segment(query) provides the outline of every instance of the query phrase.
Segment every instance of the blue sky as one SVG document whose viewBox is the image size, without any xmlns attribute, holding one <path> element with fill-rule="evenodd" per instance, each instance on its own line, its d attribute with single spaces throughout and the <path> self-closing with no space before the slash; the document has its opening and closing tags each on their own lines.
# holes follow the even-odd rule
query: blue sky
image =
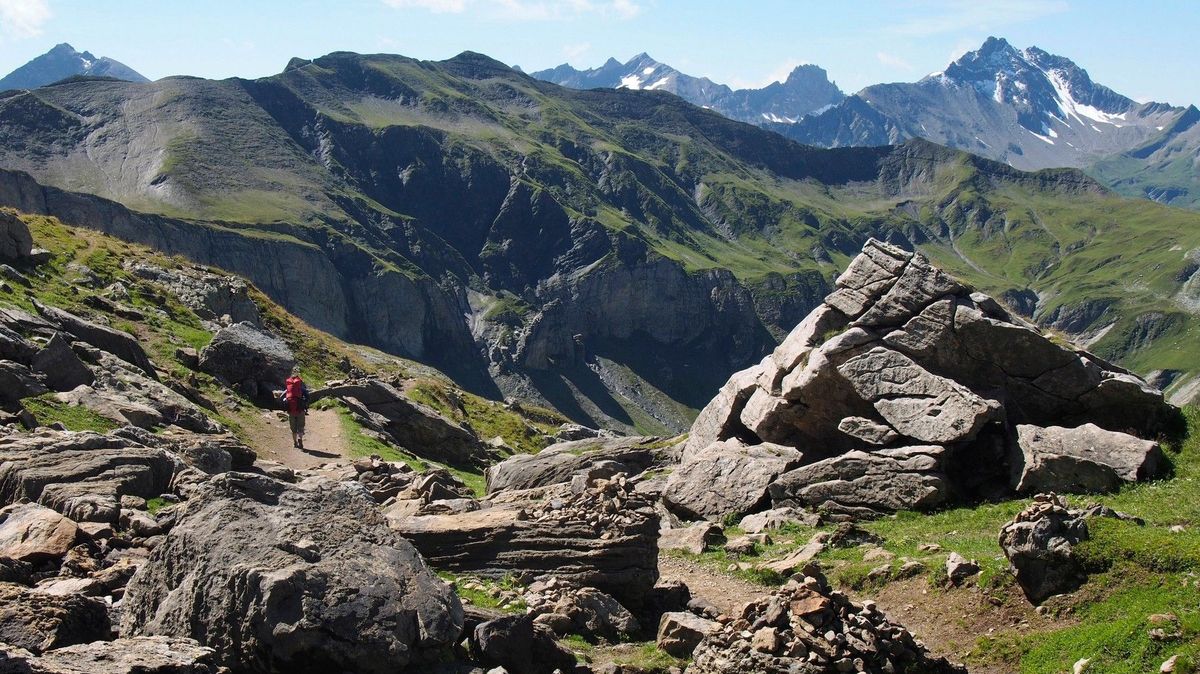
<svg viewBox="0 0 1200 674">
<path fill-rule="evenodd" d="M 1005 37 L 1017 47 L 1034 45 L 1074 59 L 1098 81 L 1136 99 L 1200 104 L 1200 78 L 1196 74 L 1195 44 L 1200 31 L 1200 2 L 1159 0 L 1134 3 L 1105 0 L 919 0 L 815 2 L 794 1 L 642 0 L 305 0 L 103 0 L 0 0 L 0 74 L 6 73 L 61 41 L 121 61 L 152 78 L 181 74 L 209 77 L 259 77 L 279 72 L 291 56 L 314 57 L 333 51 L 390 52 L 425 59 L 443 59 L 468 49 L 532 70 L 569 62 L 577 66 L 596 66 L 611 55 L 623 60 L 642 51 L 681 70 L 735 86 L 760 86 L 783 77 L 797 63 L 819 64 L 849 93 L 876 82 L 912 81 L 938 69 L 991 34 Z"/>
</svg>

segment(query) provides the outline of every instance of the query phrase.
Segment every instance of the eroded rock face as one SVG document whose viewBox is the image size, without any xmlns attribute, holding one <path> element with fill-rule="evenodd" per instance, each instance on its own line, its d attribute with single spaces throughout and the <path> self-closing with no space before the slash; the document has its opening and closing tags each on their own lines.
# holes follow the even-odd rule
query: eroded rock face
<svg viewBox="0 0 1200 674">
<path fill-rule="evenodd" d="M 151 498 L 167 492 L 174 474 L 182 466 L 177 458 L 162 449 L 146 446 L 117 434 L 100 435 L 95 433 L 43 430 L 33 433 L 0 437 L 0 503 L 12 503 L 23 498 L 42 504 L 76 521 L 116 523 L 120 513 L 120 498 L 126 495 Z"/>
<path fill-rule="evenodd" d="M 26 258 L 30 255 L 33 244 L 33 240 L 27 225 L 10 209 L 0 210 L 0 262 L 15 262 Z"/>
<path fill-rule="evenodd" d="M 412 546 L 387 528 L 382 516 L 360 486 L 319 479 L 295 487 L 248 473 L 226 473 L 213 478 L 181 508 L 174 527 L 127 586 L 122 634 L 191 637 L 216 650 L 221 662 L 242 672 L 303 671 L 389 672 L 437 655 L 457 641 L 463 625 L 462 607 L 450 588 L 435 577 Z"/>
<path fill-rule="evenodd" d="M 623 605 L 635 611 L 645 602 L 658 577 L 657 562 L 658 515 L 621 475 L 612 480 L 600 479 L 579 493 L 534 504 L 496 504 L 482 510 L 450 515 L 413 516 L 393 519 L 389 523 L 406 539 L 413 543 L 434 568 L 498 578 L 513 575 L 525 581 L 555 577 L 574 585 L 594 587 L 615 597 Z"/>
<path fill-rule="evenodd" d="M 1158 391 L 1133 375 L 1086 352 L 1059 345 L 1008 312 L 993 299 L 944 274 L 920 255 L 871 239 L 836 282 L 836 289 L 761 364 L 734 374 L 695 420 L 679 468 L 672 477 L 676 492 L 704 492 L 722 462 L 736 461 L 742 446 L 773 444 L 793 448 L 803 455 L 798 464 L 769 479 L 771 504 L 803 505 L 854 514 L 937 507 L 958 497 L 1009 493 L 1024 480 L 1035 490 L 1036 475 L 1054 476 L 1054 465 L 1082 461 L 1093 476 L 1080 480 L 1085 489 L 1108 488 L 1097 472 L 1125 482 L 1154 476 L 1154 452 L 1139 444 L 1096 441 L 1100 428 L 1152 437 L 1178 416 Z M 1017 426 L 1044 428 L 1053 424 L 1072 429 L 1094 423 L 1098 432 L 1053 433 L 1063 440 L 1053 448 L 1018 443 Z M 714 502 L 708 518 L 738 511 L 744 504 Z M 1022 453 L 1031 470 L 1021 474 Z"/>
<path fill-rule="evenodd" d="M 33 674 L 224 674 L 227 670 L 219 666 L 214 650 L 201 646 L 191 639 L 163 637 L 135 637 L 76 645 L 49 651 L 39 656 L 0 644 L 0 671 Z"/>
<path fill-rule="evenodd" d="M 62 557 L 74 544 L 79 531 L 76 523 L 51 509 L 35 503 L 21 503 L 0 508 L 0 556 L 26 562 L 37 562 Z"/>
<path fill-rule="evenodd" d="M 107 605 L 102 600 L 77 594 L 56 595 L 9 583 L 0 583 L 0 641 L 36 653 L 67 646 L 112 638 Z"/>
<path fill-rule="evenodd" d="M 227 315 L 233 323 L 246 322 L 259 327 L 261 319 L 259 308 L 250 297 L 248 284 L 237 276 L 216 273 L 194 266 L 172 270 L 168 270 L 142 262 L 137 262 L 127 267 L 137 277 L 158 283 L 168 289 L 185 305 L 194 311 L 204 320 L 215 321 Z"/>
</svg>

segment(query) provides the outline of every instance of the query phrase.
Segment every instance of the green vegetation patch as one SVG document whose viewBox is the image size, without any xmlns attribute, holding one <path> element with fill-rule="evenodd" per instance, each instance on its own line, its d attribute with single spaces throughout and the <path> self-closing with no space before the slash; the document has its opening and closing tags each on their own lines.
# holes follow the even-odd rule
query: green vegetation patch
<svg viewBox="0 0 1200 674">
<path fill-rule="evenodd" d="M 21 401 L 22 406 L 35 416 L 39 425 L 44 426 L 59 422 L 67 429 L 73 431 L 93 431 L 99 433 L 105 433 L 120 426 L 118 422 L 102 416 L 83 406 L 70 405 L 59 400 L 51 393 L 35 397 L 26 398 Z"/>
</svg>

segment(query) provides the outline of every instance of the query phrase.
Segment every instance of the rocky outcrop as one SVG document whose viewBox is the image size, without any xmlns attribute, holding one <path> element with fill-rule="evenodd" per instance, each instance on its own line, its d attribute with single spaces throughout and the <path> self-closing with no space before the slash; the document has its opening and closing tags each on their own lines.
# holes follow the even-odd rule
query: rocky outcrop
<svg viewBox="0 0 1200 674">
<path fill-rule="evenodd" d="M 181 464 L 172 454 L 159 448 L 145 446 L 117 434 L 101 435 L 88 432 L 68 432 L 45 430 L 29 434 L 0 437 L 0 503 L 9 504 L 23 498 L 47 506 L 76 521 L 116 523 L 120 513 L 120 501 L 123 496 L 151 498 L 168 491 L 172 479 Z"/>
<path fill-rule="evenodd" d="M 79 532 L 78 524 L 51 509 L 34 503 L 18 503 L 0 508 L 0 556 L 24 562 L 37 562 L 60 558 L 74 545 Z"/>
<path fill-rule="evenodd" d="M 42 592 L 14 584 L 0 582 L 0 642 L 28 650 L 36 654 L 53 649 L 108 639 L 112 636 L 108 608 L 103 600 L 76 594 L 59 595 Z M 0 672 L 4 670 L 0 660 Z"/>
<path fill-rule="evenodd" d="M 122 331 L 92 322 L 58 308 L 44 305 L 34 299 L 34 307 L 44 319 L 77 339 L 103 351 L 110 353 L 141 370 L 145 375 L 153 379 L 157 379 L 157 371 L 136 337 Z"/>
<path fill-rule="evenodd" d="M 326 398 L 339 398 L 346 402 L 355 418 L 375 432 L 383 434 L 394 444 L 403 447 L 419 457 L 442 461 L 458 466 L 479 466 L 486 460 L 485 448 L 475 432 L 449 419 L 430 407 L 409 399 L 392 384 L 376 379 L 365 379 L 337 383 L 310 393 L 310 403 Z"/>
<path fill-rule="evenodd" d="M 552 578 L 531 585 L 523 595 L 527 608 L 527 613 L 533 616 L 535 623 L 550 628 L 557 636 L 577 635 L 592 642 L 604 640 L 614 644 L 633 637 L 641 630 L 638 621 L 629 611 L 610 595 L 590 587 L 575 587 Z"/>
<path fill-rule="evenodd" d="M 1135 376 L 1084 351 L 1060 345 L 1002 308 L 998 303 L 935 268 L 924 257 L 872 239 L 837 280 L 835 290 L 760 364 L 733 375 L 697 418 L 683 452 L 683 465 L 671 476 L 676 488 L 709 489 L 715 456 L 735 459 L 741 446 L 784 445 L 802 453 L 800 464 L 769 479 L 772 505 L 805 505 L 859 516 L 901 509 L 929 509 L 962 497 L 1010 492 L 1024 480 L 1036 484 L 1034 474 L 1051 475 L 1063 462 L 1087 463 L 1092 473 L 1116 466 L 1109 474 L 1122 481 L 1153 478 L 1157 465 L 1149 446 L 1099 442 L 1086 425 L 1150 437 L 1164 429 L 1178 414 L 1157 391 Z M 1065 424 L 1078 447 L 1021 444 L 1018 427 L 1040 428 Z M 745 512 L 732 504 L 724 504 L 725 512 Z M 1084 488 L 1103 486 L 1101 479 L 1092 479 Z M 1022 465 L 1030 466 L 1030 477 L 1022 476 Z"/>
<path fill-rule="evenodd" d="M 498 578 L 511 575 L 526 581 L 552 576 L 577 586 L 593 587 L 611 595 L 631 610 L 639 609 L 657 580 L 657 554 L 658 518 L 647 501 L 638 496 L 622 475 L 610 480 L 600 479 L 576 495 L 524 507 L 501 505 L 461 514 L 406 517 L 390 521 L 393 527 L 416 546 L 434 568 Z"/>
<path fill-rule="evenodd" d="M 231 385 L 238 385 L 249 397 L 265 399 L 271 398 L 274 391 L 281 389 L 296 363 L 294 354 L 282 340 L 248 323 L 237 323 L 215 332 L 211 341 L 199 354 L 199 366 L 201 370 L 217 377 Z"/>
<path fill-rule="evenodd" d="M 470 651 L 473 659 L 487 666 L 509 671 L 530 674 L 552 674 L 557 671 L 566 672 L 574 669 L 576 660 L 574 655 L 556 642 L 552 632 L 534 623 L 532 616 L 526 615 L 501 617 L 481 623 L 473 631 L 470 641 Z"/>
<path fill-rule="evenodd" d="M 637 475 L 659 463 L 665 463 L 658 447 L 661 439 L 654 437 L 593 438 L 556 443 L 535 454 L 517 454 L 487 468 L 485 474 L 488 494 L 509 490 L 532 489 L 571 481 L 572 476 L 580 472 L 588 472 L 591 477 L 610 477 L 618 473 Z"/>
<path fill-rule="evenodd" d="M 134 262 L 126 266 L 137 277 L 159 284 L 168 290 L 186 306 L 195 312 L 203 320 L 215 322 L 227 317 L 229 324 L 245 322 L 257 327 L 261 325 L 261 315 L 258 307 L 249 294 L 249 285 L 239 277 L 218 273 L 199 267 L 193 266 L 180 269 L 168 270 L 143 262 Z"/>
<path fill-rule="evenodd" d="M 27 225 L 12 211 L 8 209 L 0 209 L 0 262 L 16 262 L 28 258 L 32 250 L 33 240 Z"/>
<path fill-rule="evenodd" d="M 701 641 L 709 634 L 717 631 L 722 627 L 721 623 L 701 617 L 689 612 L 669 612 L 663 614 L 660 620 L 655 643 L 659 649 L 677 658 L 691 658 L 692 654 Z"/>
<path fill-rule="evenodd" d="M 31 358 L 31 369 L 35 372 L 42 374 L 48 386 L 56 391 L 68 391 L 79 386 L 91 384 L 95 381 L 95 375 L 80 359 L 72 349 L 70 343 L 63 333 L 55 333 L 48 343 Z"/>
<path fill-rule="evenodd" d="M 669 476 L 662 498 L 670 508 L 690 517 L 718 519 L 729 513 L 739 514 L 750 512 L 763 506 L 767 500 L 767 488 L 779 476 L 803 463 L 803 454 L 795 448 L 767 443 L 747 446 L 735 439 L 715 443 L 696 453 Z"/>
<path fill-rule="evenodd" d="M 1086 573 L 1081 561 L 1074 553 L 1074 546 L 1090 537 L 1088 527 L 1082 512 L 1069 510 L 1065 501 L 1054 494 L 1038 494 L 1031 505 L 1003 527 L 999 536 L 999 544 L 1011 566 L 1015 577 L 1028 599 L 1037 605 L 1051 596 L 1075 590 L 1086 581 Z"/>
<path fill-rule="evenodd" d="M 1019 455 L 1012 462 L 1014 473 L 1014 489 L 1022 493 L 1045 491 L 1074 492 L 1098 492 L 1115 490 L 1125 483 L 1155 478 L 1161 473 L 1166 461 L 1157 442 L 1114 431 L 1107 431 L 1093 424 L 1086 424 L 1077 428 L 1017 426 L 1017 444 Z"/>
<path fill-rule="evenodd" d="M 451 590 L 431 573 L 413 547 L 388 529 L 372 501 L 356 486 L 319 479 L 296 487 L 251 474 L 227 473 L 212 478 L 182 507 L 170 532 L 130 582 L 125 595 L 121 634 L 191 637 L 215 649 L 221 662 L 244 672 L 294 671 L 299 672 L 347 671 L 388 672 L 436 656 L 457 641 L 463 624 L 462 608 Z"/>
<path fill-rule="evenodd" d="M 903 627 L 890 621 L 870 602 L 855 605 L 843 594 L 832 590 L 820 574 L 792 580 L 775 592 L 747 604 L 741 612 L 704 637 L 695 650 L 688 671 L 700 674 L 769 674 L 777 672 L 793 672 L 797 674 L 822 674 L 826 672 L 886 672 L 917 671 L 929 674 L 963 674 L 966 669 L 933 656 Z"/>
<path fill-rule="evenodd" d="M 135 637 L 70 646 L 46 652 L 38 657 L 28 652 L 0 644 L 0 671 L 22 674 L 223 674 L 228 671 L 218 665 L 214 650 L 201 646 L 191 639 L 160 637 Z"/>
</svg>

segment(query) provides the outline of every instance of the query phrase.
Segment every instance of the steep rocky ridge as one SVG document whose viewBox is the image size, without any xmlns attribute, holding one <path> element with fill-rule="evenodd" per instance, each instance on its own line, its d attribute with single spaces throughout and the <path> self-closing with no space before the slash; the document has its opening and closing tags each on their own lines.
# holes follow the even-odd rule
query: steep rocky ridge
<svg viewBox="0 0 1200 674">
<path fill-rule="evenodd" d="M 547 401 L 583 423 L 657 432 L 680 429 L 728 374 L 760 357 L 829 290 L 831 277 L 873 234 L 955 259 L 982 288 L 1041 293 L 1032 311 L 1049 323 L 1080 305 L 1055 289 L 1076 286 L 1079 278 L 1058 278 L 1066 258 L 1143 235 L 1121 223 L 1098 230 L 1090 222 L 1117 202 L 1077 172 L 1027 174 L 918 141 L 895 147 L 814 151 L 657 92 L 566 89 L 532 79 L 477 54 L 432 64 L 394 56 L 337 53 L 312 61 L 294 60 L 280 75 L 253 81 L 170 78 L 153 83 L 72 82 L 0 98 L 0 164 L 29 172 L 44 188 L 12 172 L 2 175 L 4 202 L 52 214 L 242 274 L 311 324 L 341 336 L 435 364 L 477 391 Z M 1115 336 L 1137 321 L 1130 289 L 1114 287 L 1110 315 L 1123 323 L 1110 332 L 1114 358 L 1178 338 L 1163 329 L 1133 343 Z M 1042 199 L 1054 204 L 1073 240 L 1038 233 L 1053 226 L 1028 206 Z M 1162 236 L 1190 237 L 1176 222 L 1145 225 Z M 1011 249 L 1012 222 L 1022 247 L 1003 260 L 991 248 Z M 1161 213 L 1122 204 L 1141 223 Z M 1143 368 L 1187 371 L 1147 357 Z M 124 207 L 63 190 L 87 192 L 122 202 Z"/>
</svg>

